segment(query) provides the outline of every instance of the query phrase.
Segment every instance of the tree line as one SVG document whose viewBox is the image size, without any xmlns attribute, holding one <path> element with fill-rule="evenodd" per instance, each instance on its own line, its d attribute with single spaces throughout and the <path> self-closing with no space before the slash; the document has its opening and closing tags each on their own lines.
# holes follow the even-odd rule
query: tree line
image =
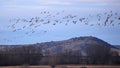
<svg viewBox="0 0 120 68">
<path fill-rule="evenodd" d="M 0 64 L 1 66 L 5 66 L 22 65 L 49 65 L 54 66 L 54 65 L 71 64 L 87 64 L 104 65 L 115 65 L 120 64 L 120 57 L 118 53 L 116 52 L 111 51 L 109 47 L 100 45 L 92 45 L 86 46 L 85 51 L 83 51 L 87 54 L 86 55 L 80 50 L 73 50 L 67 49 L 56 54 L 43 54 L 42 49 L 42 48 L 30 45 L 28 46 L 23 46 L 15 47 L 11 48 L 11 47 L 3 49 L 0 50 Z"/>
</svg>

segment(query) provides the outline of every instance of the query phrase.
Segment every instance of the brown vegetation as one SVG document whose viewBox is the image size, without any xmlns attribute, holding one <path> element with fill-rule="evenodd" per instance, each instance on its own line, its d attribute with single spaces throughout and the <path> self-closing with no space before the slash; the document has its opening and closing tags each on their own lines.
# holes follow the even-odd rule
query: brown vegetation
<svg viewBox="0 0 120 68">
<path fill-rule="evenodd" d="M 106 65 L 107 66 L 102 65 L 96 66 L 97 65 L 93 65 L 85 66 L 85 67 L 81 65 L 59 65 L 54 68 L 120 68 L 120 66 L 108 66 Z M 1 66 L 0 68 L 51 68 L 51 66 Z"/>
<path fill-rule="evenodd" d="M 120 63 L 120 57 L 118 52 L 116 51 L 115 53 L 115 49 L 113 52 L 111 49 L 112 48 L 116 49 L 116 48 L 105 42 L 101 40 L 94 37 L 81 37 L 77 38 L 73 38 L 68 40 L 55 42 L 40 43 L 31 45 L 17 46 L 1 46 L 0 49 L 0 65 L 3 66 L 10 66 L 23 65 L 27 66 L 32 65 L 50 65 L 54 68 L 56 64 L 57 65 L 61 65 L 68 64 L 66 65 L 73 64 L 80 65 L 78 64 L 87 65 L 85 64 L 92 65 L 119 65 Z"/>
</svg>

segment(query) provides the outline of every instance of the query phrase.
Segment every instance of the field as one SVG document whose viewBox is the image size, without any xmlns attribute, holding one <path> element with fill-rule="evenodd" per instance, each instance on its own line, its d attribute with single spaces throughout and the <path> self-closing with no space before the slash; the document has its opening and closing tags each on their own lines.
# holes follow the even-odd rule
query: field
<svg viewBox="0 0 120 68">
<path fill-rule="evenodd" d="M 105 66 L 101 65 L 97 66 L 98 65 L 91 65 L 84 67 L 80 65 L 59 65 L 54 68 L 120 68 L 120 66 Z M 0 66 L 0 68 L 53 68 L 50 66 Z"/>
</svg>

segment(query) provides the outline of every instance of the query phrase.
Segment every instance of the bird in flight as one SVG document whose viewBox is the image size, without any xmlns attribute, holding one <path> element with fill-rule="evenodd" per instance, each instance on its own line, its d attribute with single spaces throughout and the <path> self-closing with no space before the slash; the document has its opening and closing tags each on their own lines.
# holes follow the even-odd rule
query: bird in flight
<svg viewBox="0 0 120 68">
<path fill-rule="evenodd" d="M 94 25 L 103 26 L 110 26 L 107 24 L 113 25 L 111 26 L 115 26 L 116 22 L 114 21 L 117 20 L 119 21 L 119 23 L 116 24 L 120 25 L 120 16 L 118 18 L 119 13 L 111 11 L 110 12 L 96 13 L 95 15 L 89 14 L 87 15 L 89 16 L 83 17 L 79 17 L 80 15 L 69 14 L 65 13 L 65 10 L 53 13 L 54 14 L 50 14 L 53 12 L 48 11 L 44 10 L 46 11 L 42 11 L 41 10 L 40 15 L 44 15 L 42 16 L 38 16 L 32 17 L 28 19 L 22 18 L 12 19 L 14 20 L 10 19 L 9 23 L 10 22 L 16 21 L 14 23 L 8 26 L 8 29 L 10 26 L 13 30 L 13 32 L 20 31 L 18 30 L 23 30 L 29 28 L 30 28 L 31 32 L 31 33 L 35 33 L 36 30 L 34 30 L 43 25 L 46 26 L 45 24 L 53 25 L 55 26 L 60 23 L 61 25 L 62 23 L 66 25 L 64 26 L 68 26 L 69 23 L 72 23 L 78 25 L 77 23 L 79 23 L 79 22 L 85 25 L 90 26 L 96 26 Z M 20 23 L 23 24 L 25 24 L 20 27 L 19 29 L 18 26 Z M 96 23 L 91 22 L 91 19 L 95 20 Z M 48 31 L 46 30 L 44 31 L 42 31 L 46 33 Z M 25 33 L 28 34 L 28 32 Z M 51 23 L 53 24 L 50 24 Z"/>
</svg>

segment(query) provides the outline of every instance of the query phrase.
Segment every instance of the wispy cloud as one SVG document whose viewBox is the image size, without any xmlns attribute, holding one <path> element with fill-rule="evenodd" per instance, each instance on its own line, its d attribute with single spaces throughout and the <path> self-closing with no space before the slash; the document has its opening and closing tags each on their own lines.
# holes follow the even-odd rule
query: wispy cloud
<svg viewBox="0 0 120 68">
<path fill-rule="evenodd" d="M 2 4 L 0 6 L 9 5 L 25 5 L 23 6 L 28 5 L 40 5 L 38 6 L 43 5 L 69 5 L 77 3 L 120 3 L 120 0 L 0 0 L 0 4 Z"/>
<path fill-rule="evenodd" d="M 113 3 L 118 2 L 120 2 L 120 0 L 64 0 L 62 1 L 74 2 L 91 2 L 89 3 L 93 2 L 102 3 L 104 2 L 105 3 L 115 2 Z"/>
</svg>

